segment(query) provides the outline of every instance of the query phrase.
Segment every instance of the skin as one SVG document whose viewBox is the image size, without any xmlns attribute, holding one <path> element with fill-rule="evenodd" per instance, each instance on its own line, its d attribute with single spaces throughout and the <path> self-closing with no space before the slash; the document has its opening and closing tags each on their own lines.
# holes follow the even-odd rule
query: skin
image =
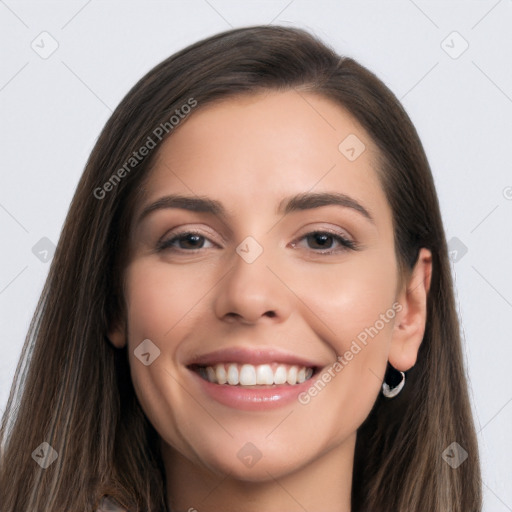
<svg viewBox="0 0 512 512">
<path fill-rule="evenodd" d="M 129 344 L 131 373 L 136 393 L 147 416 L 161 437 L 170 508 L 180 511 L 221 512 L 238 511 L 349 511 L 356 431 L 370 411 L 380 391 L 387 361 L 402 372 L 413 367 L 425 328 L 426 304 L 431 268 L 431 254 L 423 248 L 413 272 L 401 282 L 394 249 L 392 215 L 374 167 L 376 147 L 368 135 L 344 109 L 318 94 L 289 91 L 261 93 L 224 100 L 197 110 L 162 145 L 134 217 L 131 239 L 131 258 L 125 274 L 127 317 L 124 324 L 113 326 L 108 337 L 117 348 Z M 401 309 L 306 406 L 297 402 L 271 411 L 242 411 L 219 404 L 203 395 L 184 365 L 192 356 L 231 346 L 277 347 L 322 363 L 326 368 L 349 349 L 352 341 L 398 301 Z M 333 204 L 285 215 L 275 213 L 282 198 L 305 192 L 341 192 L 358 201 L 371 214 L 373 222 L 354 209 Z M 206 197 L 220 201 L 228 213 L 224 216 L 175 208 L 159 208 L 138 221 L 141 212 L 154 201 L 171 194 Z M 161 351 L 159 358 L 146 367 L 132 353 L 143 339 L 150 339 Z M 337 147 L 350 134 L 355 134 L 367 148 L 355 161 L 349 161 Z M 263 254 L 249 264 L 234 250 L 249 235 L 263 247 Z M 330 230 L 355 242 L 359 250 L 348 249 L 328 237 L 322 246 L 309 232 Z M 249 441 L 254 444 L 263 456 L 252 468 L 242 464 L 236 453 Z M 173 247 L 158 251 L 158 241 L 194 228 L 205 239 L 175 241 Z"/>
</svg>

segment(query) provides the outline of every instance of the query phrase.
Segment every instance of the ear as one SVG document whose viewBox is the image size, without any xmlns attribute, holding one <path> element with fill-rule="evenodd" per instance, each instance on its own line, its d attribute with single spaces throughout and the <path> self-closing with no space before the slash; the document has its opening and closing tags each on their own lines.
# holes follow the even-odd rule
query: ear
<svg viewBox="0 0 512 512">
<path fill-rule="evenodd" d="M 122 321 L 118 321 L 113 324 L 109 330 L 107 334 L 108 339 L 114 347 L 119 349 L 124 347 L 126 344 L 126 329 Z"/>
<path fill-rule="evenodd" d="M 431 280 L 432 264 L 432 255 L 428 249 L 422 248 L 419 253 L 417 261 L 410 276 L 405 284 L 398 297 L 398 301 L 402 308 L 396 317 L 390 349 L 388 357 L 390 364 L 399 371 L 406 371 L 413 367 L 416 362 L 418 351 L 422 341 L 425 330 L 427 311 L 427 298 Z"/>
</svg>

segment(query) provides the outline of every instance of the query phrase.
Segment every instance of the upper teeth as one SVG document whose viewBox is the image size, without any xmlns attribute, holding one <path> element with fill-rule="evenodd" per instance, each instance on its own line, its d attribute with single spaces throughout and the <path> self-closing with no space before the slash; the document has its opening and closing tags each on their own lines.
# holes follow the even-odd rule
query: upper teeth
<svg viewBox="0 0 512 512">
<path fill-rule="evenodd" d="M 213 383 L 222 384 L 247 386 L 258 385 L 288 384 L 292 385 L 303 382 L 311 377 L 313 373 L 313 368 L 273 363 L 272 365 L 268 364 L 257 365 L 232 363 L 226 364 L 222 363 L 214 366 L 209 366 L 200 369 L 200 374 L 209 381 Z"/>
</svg>

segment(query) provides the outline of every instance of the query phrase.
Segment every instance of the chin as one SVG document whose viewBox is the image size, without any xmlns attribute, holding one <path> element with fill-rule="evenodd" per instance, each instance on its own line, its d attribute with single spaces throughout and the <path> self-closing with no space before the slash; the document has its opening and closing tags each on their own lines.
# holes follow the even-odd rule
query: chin
<svg viewBox="0 0 512 512">
<path fill-rule="evenodd" d="M 294 472 L 308 463 L 304 455 L 301 459 L 297 459 L 297 452 L 293 453 L 290 449 L 280 451 L 270 446 L 259 451 L 254 444 L 247 442 L 239 449 L 234 450 L 230 447 L 224 451 L 219 450 L 219 446 L 212 447 L 212 451 L 201 456 L 201 460 L 208 470 L 223 476 L 228 475 L 232 479 L 248 482 L 267 482 Z"/>
</svg>

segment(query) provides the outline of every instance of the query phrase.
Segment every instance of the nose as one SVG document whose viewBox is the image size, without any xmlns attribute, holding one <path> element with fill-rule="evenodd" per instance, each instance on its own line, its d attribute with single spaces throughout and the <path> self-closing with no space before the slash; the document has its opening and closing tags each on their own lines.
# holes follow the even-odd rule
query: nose
<svg viewBox="0 0 512 512">
<path fill-rule="evenodd" d="M 264 254 L 255 261 L 248 263 L 237 254 L 233 255 L 233 267 L 221 281 L 218 286 L 214 305 L 216 317 L 229 323 L 254 324 L 261 322 L 268 322 L 279 323 L 283 322 L 290 316 L 292 309 L 292 294 L 280 278 L 273 265 L 271 270 L 267 265 L 268 261 Z"/>
</svg>

